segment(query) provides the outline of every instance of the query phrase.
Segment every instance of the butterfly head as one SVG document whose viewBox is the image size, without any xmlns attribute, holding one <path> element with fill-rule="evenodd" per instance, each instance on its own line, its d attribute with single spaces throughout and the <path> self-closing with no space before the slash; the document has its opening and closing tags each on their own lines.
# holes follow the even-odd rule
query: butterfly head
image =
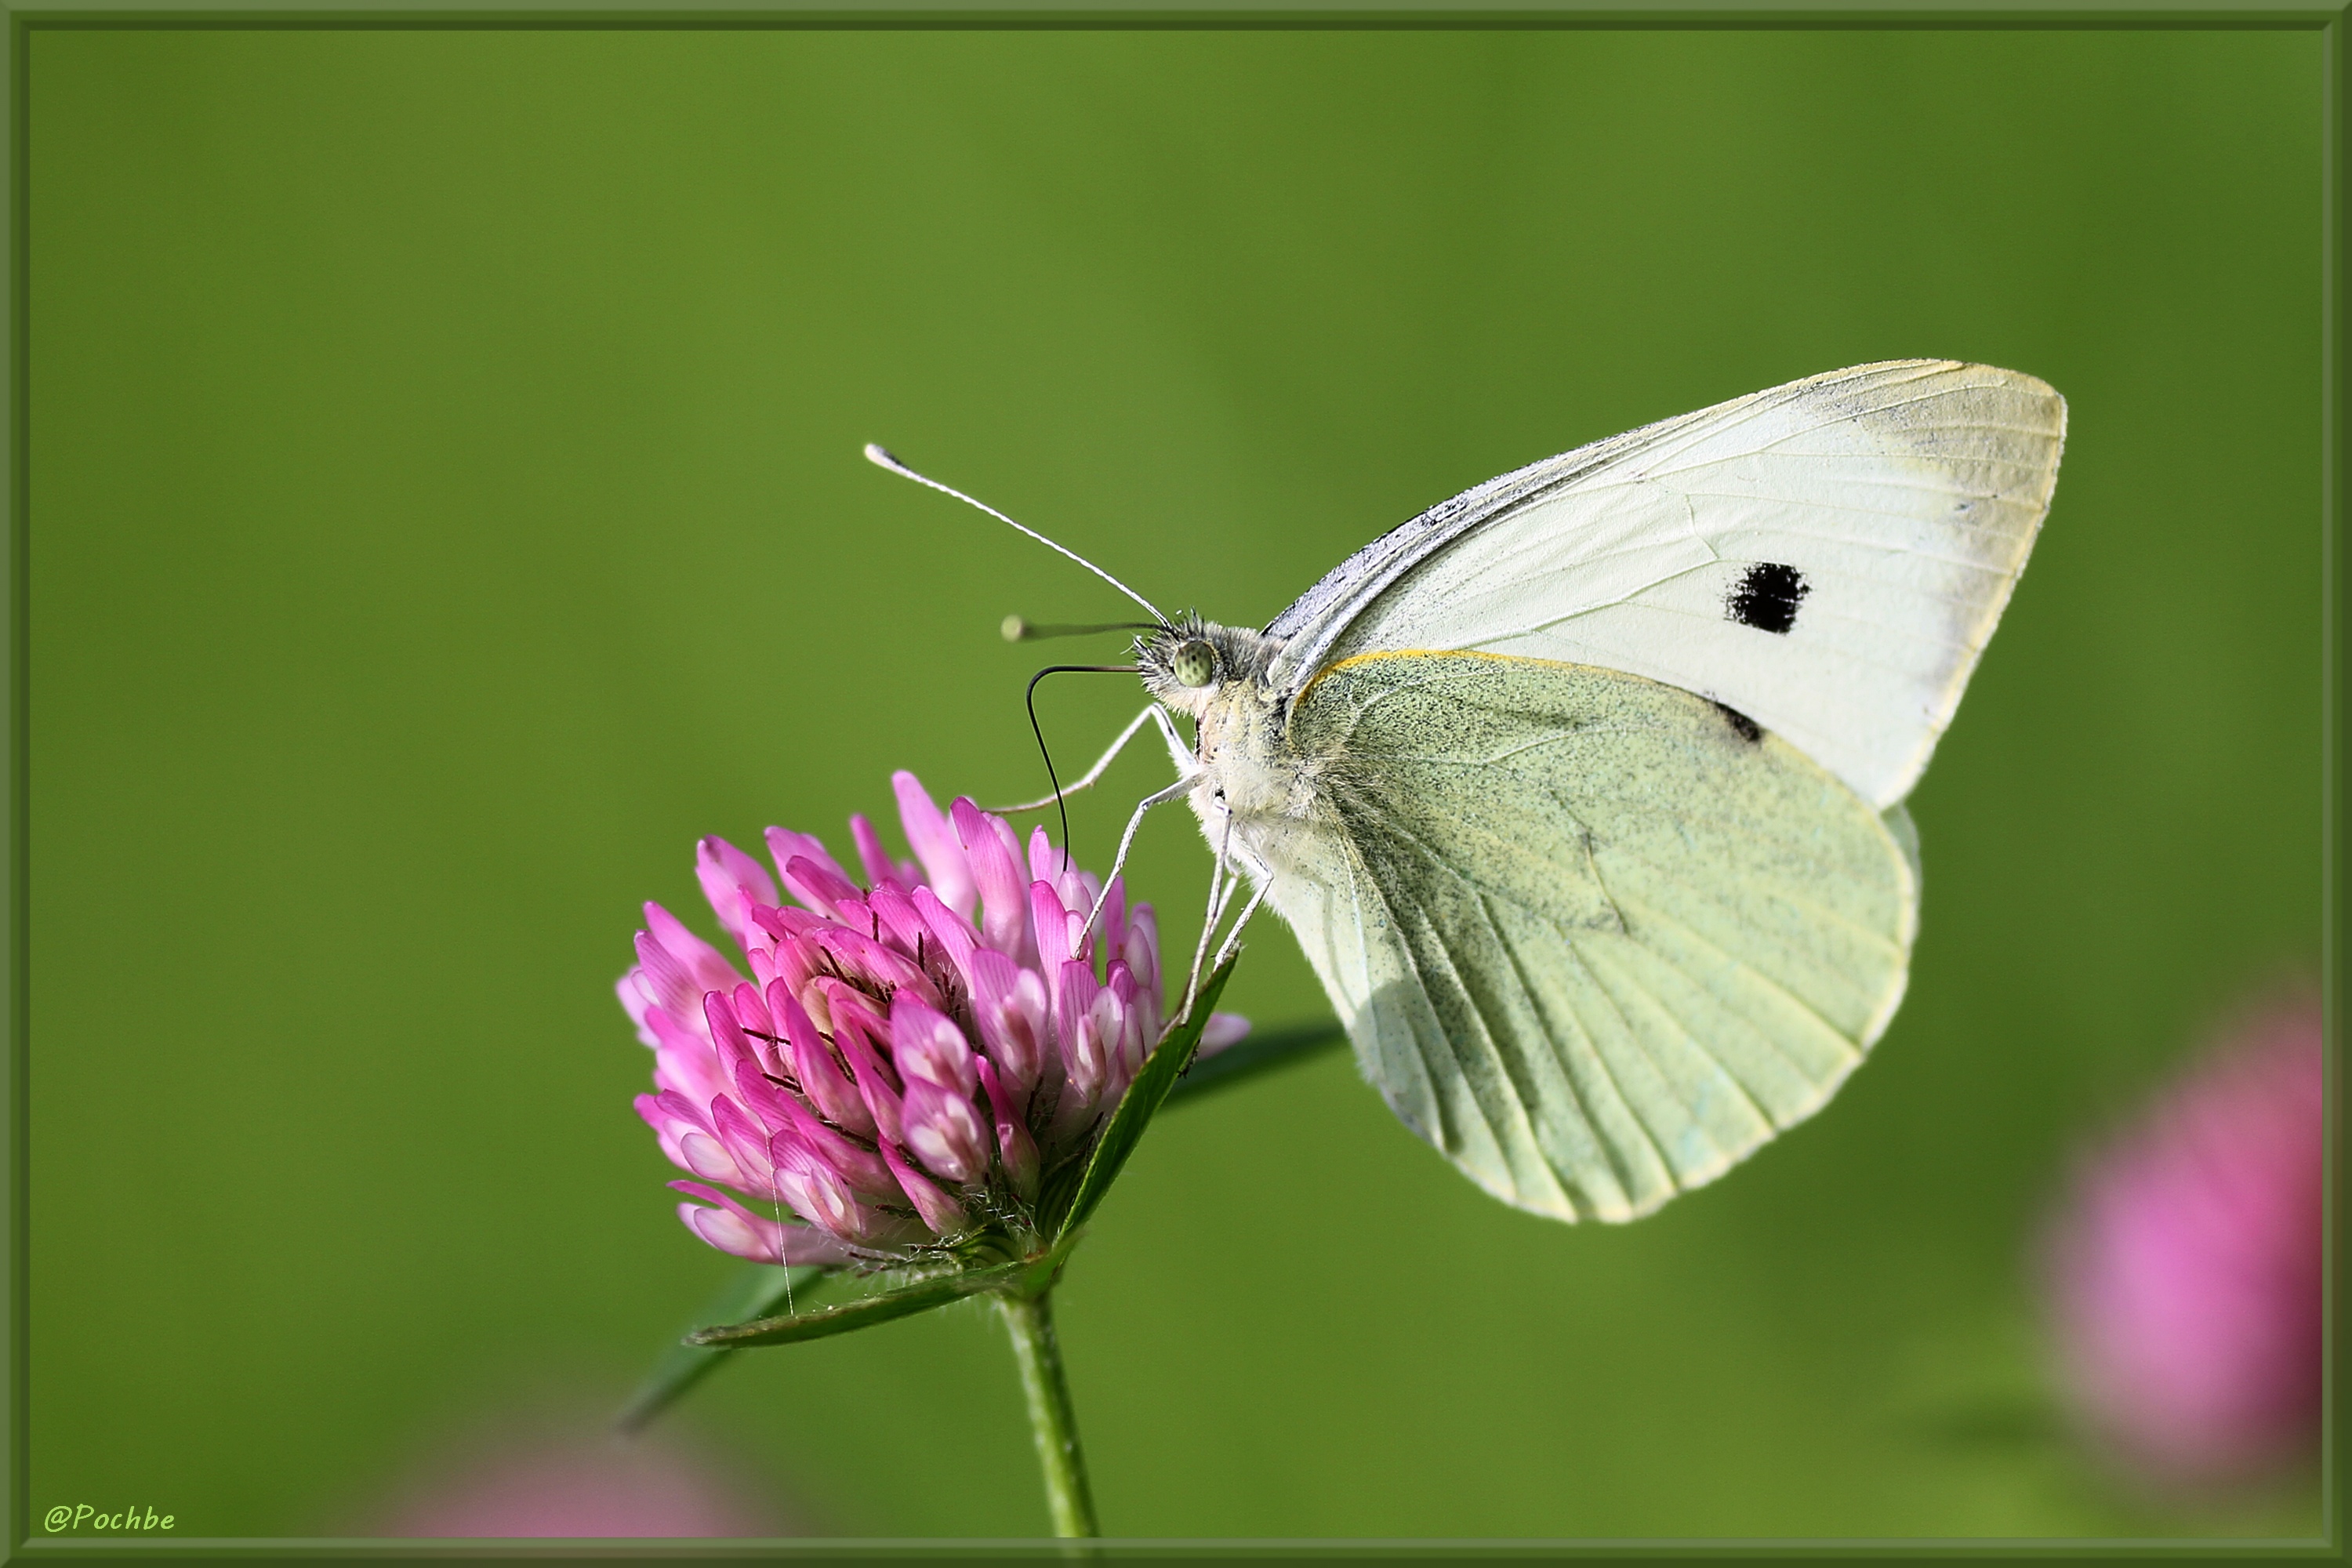
<svg viewBox="0 0 2352 1568">
<path fill-rule="evenodd" d="M 1137 638 L 1136 657 L 1143 682 L 1151 694 L 1171 708 L 1199 718 L 1212 701 L 1236 683 L 1262 675 L 1279 644 L 1251 629 L 1223 626 L 1189 616 Z"/>
</svg>

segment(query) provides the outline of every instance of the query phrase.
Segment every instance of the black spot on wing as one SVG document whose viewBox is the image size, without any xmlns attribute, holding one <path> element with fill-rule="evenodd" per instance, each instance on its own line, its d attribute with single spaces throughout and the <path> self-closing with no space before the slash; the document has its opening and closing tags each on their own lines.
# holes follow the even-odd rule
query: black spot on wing
<svg viewBox="0 0 2352 1568">
<path fill-rule="evenodd" d="M 1717 700 L 1713 704 L 1738 735 L 1745 742 L 1752 744 L 1760 742 L 1762 732 L 1759 725 L 1747 715 Z"/>
<path fill-rule="evenodd" d="M 1810 592 L 1810 585 L 1792 565 L 1760 562 L 1750 566 L 1726 602 L 1727 616 L 1738 623 L 1769 633 L 1787 635 L 1795 624 L 1799 605 Z"/>
</svg>

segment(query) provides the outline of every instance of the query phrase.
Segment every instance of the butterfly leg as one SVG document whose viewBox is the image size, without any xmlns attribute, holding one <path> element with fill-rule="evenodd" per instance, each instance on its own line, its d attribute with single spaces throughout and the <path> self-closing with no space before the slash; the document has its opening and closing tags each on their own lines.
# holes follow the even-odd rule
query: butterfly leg
<svg viewBox="0 0 2352 1568">
<path fill-rule="evenodd" d="M 1141 800 L 1135 809 L 1123 834 L 1113 864 L 1102 880 L 1103 890 L 1087 914 L 1087 928 L 1091 929 L 1108 899 L 1111 883 L 1118 877 L 1136 834 L 1147 811 L 1156 805 L 1180 799 L 1192 785 L 1189 775 Z"/>
<path fill-rule="evenodd" d="M 1179 1023 L 1188 1018 L 1196 999 L 1201 972 L 1214 930 L 1220 922 L 1236 879 L 1228 880 L 1229 861 L 1234 814 L 1219 790 L 1216 799 L 1223 816 L 1222 831 L 1213 866 L 1212 882 L 1200 939 L 1191 966 L 1182 1009 L 1175 1016 Z"/>
<path fill-rule="evenodd" d="M 1270 877 L 1261 879 L 1220 946 L 1212 970 L 1221 966 L 1237 952 L 1242 932 L 1265 899 L 1272 882 Z"/>
<path fill-rule="evenodd" d="M 1157 721 L 1181 772 L 1189 772 L 1192 762 L 1190 749 L 1181 742 L 1166 710 L 1156 702 L 1150 705 L 1127 725 L 1111 745 L 1083 776 L 1062 788 L 1063 796 L 1093 786 L 1108 769 L 1109 765 L 1148 721 Z M 1013 805 L 987 808 L 999 816 L 1042 809 L 1055 803 L 1056 797 L 1050 795 L 1041 799 Z"/>
</svg>

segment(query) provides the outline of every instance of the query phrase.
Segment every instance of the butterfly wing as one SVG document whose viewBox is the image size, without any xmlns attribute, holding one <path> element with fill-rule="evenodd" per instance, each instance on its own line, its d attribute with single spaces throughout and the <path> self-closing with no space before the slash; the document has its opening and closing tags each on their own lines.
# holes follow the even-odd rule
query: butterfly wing
<svg viewBox="0 0 2352 1568">
<path fill-rule="evenodd" d="M 1363 1067 L 1402 1118 L 1490 1192 L 1519 1206 L 1563 1218 L 1631 1219 L 1715 1175 L 1824 1102 L 1874 1040 L 1900 998 L 1916 921 L 1916 878 L 1900 834 L 1832 775 L 1785 742 L 1691 693 L 1612 670 L 1494 657 L 1409 654 L 1355 658 L 1327 669 L 1294 702 L 1288 730 L 1293 759 L 1317 784 L 1310 814 L 1254 846 L 1273 873 L 1270 898 L 1294 928 L 1348 1026 Z"/>
<path fill-rule="evenodd" d="M 1329 662 L 1374 649 L 1479 650 L 1622 668 L 1725 703 L 1793 742 L 1881 809 L 1903 798 L 1917 779 L 2003 609 L 2050 501 L 2063 434 L 2064 402 L 2042 382 L 2016 373 L 1949 362 L 1904 361 L 1862 366 L 1807 379 L 1634 431 L 1504 475 L 1447 501 L 1357 552 L 1266 628 L 1287 642 L 1272 672 L 1279 686 L 1297 690 Z"/>
</svg>

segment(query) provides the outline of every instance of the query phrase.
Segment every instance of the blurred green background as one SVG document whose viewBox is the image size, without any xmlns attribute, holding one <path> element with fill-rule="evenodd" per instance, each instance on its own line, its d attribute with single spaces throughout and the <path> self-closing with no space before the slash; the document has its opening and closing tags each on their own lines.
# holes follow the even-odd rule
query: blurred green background
<svg viewBox="0 0 2352 1568">
<path fill-rule="evenodd" d="M 1107 1529 L 1139 1535 L 1965 1535 L 2316 1530 L 2313 1496 L 2187 1512 L 2144 1500 L 2072 1444 L 2047 1393 L 2030 1260 L 2036 1229 L 2080 1140 L 2128 1112 L 2249 986 L 2316 965 L 2319 919 L 2321 41 L 2315 32 L 57 32 L 30 39 L 31 1502 L 149 1500 L 186 1535 L 367 1530 L 408 1475 L 515 1419 L 593 1423 L 733 1268 L 671 1218 L 667 1166 L 627 1104 L 650 1068 L 611 994 L 647 897 L 712 930 L 691 874 L 694 838 L 887 814 L 889 770 L 999 802 L 1041 788 L 1021 683 L 1061 650 L 1005 647 L 998 619 L 1117 617 L 1110 590 L 1003 528 L 862 462 L 874 439 L 1106 563 L 1164 605 L 1261 624 L 1360 542 L 1457 489 L 1560 448 L 1798 376 L 1879 357 L 1952 355 L 2032 371 L 2070 397 L 2073 431 L 2048 531 L 1940 757 L 1916 795 L 1928 892 L 1908 1005 L 1834 1106 L 1727 1180 L 1631 1228 L 1563 1227 L 1493 1204 L 1402 1129 L 1338 1055 L 1169 1115 L 1103 1213 L 1060 1298 L 1064 1337 Z M 1029 1534 L 1045 1526 L 1010 1357 L 992 1320 L 967 1310 L 740 1359 L 674 1420 L 804 1528 L 845 1533 Z M 1186 819 L 1147 826 L 1132 876 L 1187 948 L 1209 865 Z M 1260 927 L 1228 1004 L 1276 1024 L 1327 1010 L 1286 932 Z M 1079 765 L 1139 704 L 1128 681 L 1068 679 L 1040 693 L 1060 759 Z M 1140 746 L 1071 820 L 1090 864 L 1166 766 Z"/>
</svg>

